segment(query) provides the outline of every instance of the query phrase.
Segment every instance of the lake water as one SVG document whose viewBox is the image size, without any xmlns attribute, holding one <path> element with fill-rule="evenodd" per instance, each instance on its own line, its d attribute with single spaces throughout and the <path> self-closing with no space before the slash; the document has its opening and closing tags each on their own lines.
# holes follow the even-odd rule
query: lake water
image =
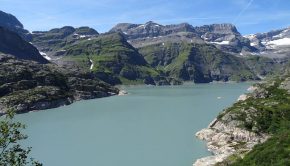
<svg viewBox="0 0 290 166">
<path fill-rule="evenodd" d="M 217 115 L 224 108 L 231 105 L 251 84 L 249 83 L 217 83 L 215 84 L 206 84 L 188 85 L 168 87 L 150 87 L 144 86 L 128 87 L 124 88 L 131 94 L 124 96 L 117 96 L 106 98 L 77 102 L 71 105 L 49 110 L 17 115 L 16 119 L 26 124 L 27 128 L 24 132 L 30 136 L 24 143 L 25 146 L 32 146 L 32 156 L 39 160 L 46 166 L 191 166 L 196 159 L 210 154 L 207 150 L 205 143 L 195 138 L 194 134 L 201 129 L 206 127 Z"/>
</svg>

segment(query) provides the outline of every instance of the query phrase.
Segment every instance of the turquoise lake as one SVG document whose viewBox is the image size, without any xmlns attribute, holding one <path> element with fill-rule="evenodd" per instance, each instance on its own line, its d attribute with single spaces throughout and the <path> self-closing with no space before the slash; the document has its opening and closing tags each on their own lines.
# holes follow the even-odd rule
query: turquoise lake
<svg viewBox="0 0 290 166">
<path fill-rule="evenodd" d="M 123 88 L 130 93 L 125 96 L 117 96 L 85 101 L 80 101 L 68 106 L 26 114 L 17 115 L 16 119 L 28 125 L 25 132 L 30 137 L 22 144 L 32 147 L 32 156 L 43 163 L 46 166 L 191 166 L 196 159 L 210 154 L 207 150 L 205 143 L 195 138 L 195 133 L 201 129 L 207 127 L 210 122 L 217 116 L 220 111 L 229 106 L 236 101 L 239 95 L 246 92 L 251 83 L 213 83 L 211 84 L 191 84 L 180 86 L 152 87 L 148 86 L 136 86 Z"/>
</svg>

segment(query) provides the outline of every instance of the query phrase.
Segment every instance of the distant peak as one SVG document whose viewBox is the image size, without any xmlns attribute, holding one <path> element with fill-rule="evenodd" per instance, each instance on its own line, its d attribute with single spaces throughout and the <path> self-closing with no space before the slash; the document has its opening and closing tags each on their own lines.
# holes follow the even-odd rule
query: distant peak
<svg viewBox="0 0 290 166">
<path fill-rule="evenodd" d="M 61 28 L 59 29 L 69 29 L 71 30 L 76 29 L 74 27 L 70 26 L 64 26 Z"/>
<path fill-rule="evenodd" d="M 152 21 L 148 21 L 148 22 L 145 23 L 147 24 L 156 24 L 156 23 Z"/>
<path fill-rule="evenodd" d="M 146 25 L 150 25 L 148 26 L 152 25 L 156 25 L 161 26 L 161 25 L 152 21 L 149 21 L 144 24 Z"/>
</svg>

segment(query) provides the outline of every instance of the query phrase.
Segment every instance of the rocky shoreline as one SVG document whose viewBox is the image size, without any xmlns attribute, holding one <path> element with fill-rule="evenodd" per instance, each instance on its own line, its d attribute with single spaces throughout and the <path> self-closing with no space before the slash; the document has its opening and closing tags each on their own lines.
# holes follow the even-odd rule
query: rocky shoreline
<svg viewBox="0 0 290 166">
<path fill-rule="evenodd" d="M 30 111 L 48 109 L 70 104 L 75 101 L 107 97 L 119 94 L 119 89 L 108 84 L 94 77 L 89 73 L 78 71 L 72 71 L 63 69 L 53 64 L 41 64 L 36 62 L 18 59 L 9 55 L 0 54 L 0 97 L 0 115 L 5 113 L 9 109 L 15 110 L 16 113 L 25 113 Z"/>
<path fill-rule="evenodd" d="M 226 160 L 232 155 L 236 155 L 241 157 L 248 152 L 252 150 L 255 145 L 265 142 L 270 136 L 270 135 L 263 133 L 258 133 L 252 132 L 240 127 L 242 122 L 235 119 L 235 115 L 229 112 L 225 112 L 226 110 L 223 111 L 224 115 L 220 118 L 216 118 L 210 123 L 208 127 L 197 132 L 195 135 L 198 139 L 203 140 L 207 142 L 207 148 L 214 155 L 201 158 L 196 160 L 193 166 L 213 166 Z M 250 96 L 243 94 L 238 98 L 237 102 L 245 100 Z M 247 91 L 254 91 L 258 89 L 255 87 L 250 87 Z M 253 112 L 256 110 L 252 110 Z"/>
<path fill-rule="evenodd" d="M 257 144 L 265 142 L 269 137 L 269 135 L 265 134 L 258 135 L 258 134 L 242 129 L 238 127 L 234 127 L 237 125 L 230 124 L 226 124 L 216 119 L 209 125 L 209 127 L 202 130 L 196 133 L 196 137 L 207 142 L 207 146 L 209 151 L 213 153 L 213 156 L 210 156 L 199 159 L 192 165 L 195 166 L 212 166 L 218 163 L 223 161 L 233 154 L 239 154 L 244 153 L 249 151 Z"/>
<path fill-rule="evenodd" d="M 70 97 L 62 99 L 60 99 L 49 101 L 41 101 L 33 103 L 25 104 L 24 103 L 16 105 L 12 108 L 16 111 L 15 112 L 22 114 L 22 113 L 33 112 L 60 107 L 72 104 L 73 103 L 82 100 L 86 100 L 99 98 L 108 97 L 119 95 L 125 95 L 120 93 L 119 94 L 112 92 L 107 93 L 103 92 L 97 96 L 96 95 L 84 96 L 79 96 L 74 98 Z M 0 104 L 0 116 L 6 114 L 7 106 Z M 10 106 L 9 109 L 11 108 Z"/>
</svg>

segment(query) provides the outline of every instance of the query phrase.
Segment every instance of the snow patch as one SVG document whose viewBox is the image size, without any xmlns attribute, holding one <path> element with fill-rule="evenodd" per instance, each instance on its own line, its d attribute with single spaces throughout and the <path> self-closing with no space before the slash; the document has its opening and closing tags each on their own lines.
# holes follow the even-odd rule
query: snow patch
<svg viewBox="0 0 290 166">
<path fill-rule="evenodd" d="M 267 44 L 274 45 L 282 46 L 283 45 L 290 45 L 290 38 L 281 38 L 283 39 L 274 40 L 267 43 Z"/>
<path fill-rule="evenodd" d="M 253 42 L 249 44 L 252 46 L 257 46 L 258 44 Z"/>
<path fill-rule="evenodd" d="M 273 38 L 279 38 L 283 37 L 283 34 L 280 34 L 273 36 Z"/>
<path fill-rule="evenodd" d="M 137 27 L 140 28 L 144 28 L 144 30 L 146 26 L 143 24 Z"/>
<path fill-rule="evenodd" d="M 229 45 L 230 42 L 228 41 L 222 41 L 220 42 L 209 42 L 211 43 L 221 45 Z"/>
<path fill-rule="evenodd" d="M 94 65 L 92 60 L 90 59 L 91 64 L 90 69 L 91 71 L 93 69 Z"/>
<path fill-rule="evenodd" d="M 46 53 L 39 51 L 39 52 L 45 59 L 50 60 L 52 59 L 48 56 L 47 55 Z"/>
<path fill-rule="evenodd" d="M 39 53 L 43 56 L 48 55 L 46 53 L 39 51 Z"/>
<path fill-rule="evenodd" d="M 252 52 L 249 54 L 254 55 L 261 55 L 263 53 L 258 53 Z"/>
</svg>

